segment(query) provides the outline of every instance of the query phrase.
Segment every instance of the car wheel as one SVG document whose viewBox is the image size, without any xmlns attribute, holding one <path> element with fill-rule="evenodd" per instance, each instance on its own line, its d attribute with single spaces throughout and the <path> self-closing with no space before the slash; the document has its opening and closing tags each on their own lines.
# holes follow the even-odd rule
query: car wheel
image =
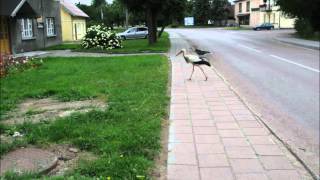
<svg viewBox="0 0 320 180">
<path fill-rule="evenodd" d="M 122 40 L 126 40 L 126 37 L 125 36 L 121 36 L 121 38 Z"/>
<path fill-rule="evenodd" d="M 145 35 L 144 39 L 147 39 L 148 37 L 148 35 Z"/>
</svg>

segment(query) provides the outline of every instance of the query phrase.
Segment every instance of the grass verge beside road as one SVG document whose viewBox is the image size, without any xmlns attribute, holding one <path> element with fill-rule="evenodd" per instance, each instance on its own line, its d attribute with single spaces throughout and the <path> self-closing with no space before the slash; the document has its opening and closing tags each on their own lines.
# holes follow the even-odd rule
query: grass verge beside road
<svg viewBox="0 0 320 180">
<path fill-rule="evenodd" d="M 225 30 L 252 30 L 252 28 L 248 27 L 224 27 Z"/>
<path fill-rule="evenodd" d="M 89 162 L 80 162 L 68 176 L 101 177 L 115 179 L 148 179 L 150 171 L 154 164 L 154 159 L 160 150 L 161 123 L 167 116 L 168 98 L 167 94 L 168 72 L 168 62 L 166 56 L 154 55 L 148 56 L 113 57 L 95 58 L 82 57 L 72 58 L 46 58 L 43 65 L 37 69 L 10 75 L 1 79 L 1 97 L 0 106 L 2 115 L 11 110 L 23 100 L 29 98 L 36 98 L 53 97 L 65 101 L 94 98 L 104 99 L 109 107 L 104 111 L 93 111 L 83 114 L 76 114 L 47 123 L 15 125 L 1 125 L 1 132 L 18 131 L 25 135 L 20 141 L 12 144 L 1 143 L 1 151 L 2 155 L 11 149 L 20 146 L 32 145 L 41 146 L 52 144 L 61 144 L 65 143 L 74 145 L 82 150 L 94 153 L 98 158 Z"/>
<path fill-rule="evenodd" d="M 67 43 L 49 47 L 44 50 L 64 50 L 69 49 L 73 51 L 82 52 L 88 52 L 107 53 L 116 54 L 123 53 L 127 54 L 128 53 L 141 53 L 145 52 L 156 53 L 166 52 L 169 50 L 170 46 L 169 34 L 167 32 L 163 32 L 162 37 L 158 39 L 158 42 L 152 45 L 149 45 L 148 40 L 149 39 L 142 39 L 124 40 L 122 44 L 124 48 L 118 49 L 107 50 L 95 49 L 82 49 L 80 45 L 75 43 L 71 44 Z"/>
</svg>

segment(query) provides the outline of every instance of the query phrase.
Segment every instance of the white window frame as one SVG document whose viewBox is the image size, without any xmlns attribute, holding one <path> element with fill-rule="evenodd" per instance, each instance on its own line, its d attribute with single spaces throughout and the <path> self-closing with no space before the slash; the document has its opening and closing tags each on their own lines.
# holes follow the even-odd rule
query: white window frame
<svg viewBox="0 0 320 180">
<path fill-rule="evenodd" d="M 29 39 L 34 37 L 33 34 L 33 19 L 25 18 L 21 19 L 21 21 L 22 39 Z"/>
<path fill-rule="evenodd" d="M 47 36 L 55 36 L 55 25 L 54 18 L 52 17 L 48 17 L 50 18 L 46 18 L 46 24 Z"/>
</svg>

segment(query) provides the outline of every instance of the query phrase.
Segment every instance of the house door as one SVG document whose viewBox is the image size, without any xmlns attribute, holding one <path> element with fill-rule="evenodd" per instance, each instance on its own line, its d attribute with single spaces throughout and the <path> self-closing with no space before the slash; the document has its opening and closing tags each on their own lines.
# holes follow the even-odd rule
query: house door
<svg viewBox="0 0 320 180">
<path fill-rule="evenodd" d="M 0 54 L 9 54 L 11 53 L 10 50 L 9 38 L 8 27 L 8 21 L 6 17 L 2 16 L 0 16 Z"/>
</svg>

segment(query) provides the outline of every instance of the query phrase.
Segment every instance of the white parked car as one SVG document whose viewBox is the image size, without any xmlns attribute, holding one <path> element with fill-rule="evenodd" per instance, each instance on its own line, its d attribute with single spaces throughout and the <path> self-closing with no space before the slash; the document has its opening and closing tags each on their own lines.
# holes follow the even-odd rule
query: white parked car
<svg viewBox="0 0 320 180">
<path fill-rule="evenodd" d="M 133 27 L 121 33 L 118 33 L 117 36 L 118 36 L 125 40 L 128 39 L 132 39 L 147 38 L 148 36 L 148 28 L 146 27 Z"/>
</svg>

